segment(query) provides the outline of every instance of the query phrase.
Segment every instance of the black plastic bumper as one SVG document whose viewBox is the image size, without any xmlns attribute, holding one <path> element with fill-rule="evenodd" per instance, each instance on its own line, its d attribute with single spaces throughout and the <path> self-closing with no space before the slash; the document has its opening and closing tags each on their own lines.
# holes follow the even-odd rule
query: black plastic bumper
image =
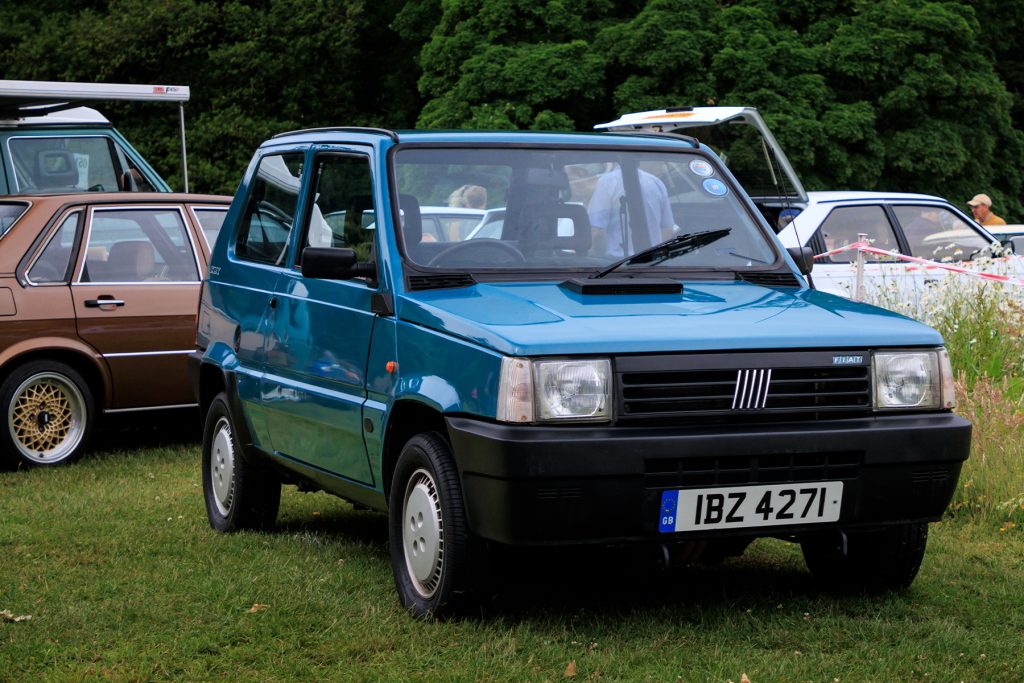
<svg viewBox="0 0 1024 683">
<path fill-rule="evenodd" d="M 592 426 L 537 427 L 498 424 L 454 416 L 447 420 L 472 530 L 482 537 L 509 544 L 530 545 L 658 540 L 737 535 L 776 535 L 831 528 L 869 527 L 908 521 L 937 521 L 952 498 L 963 461 L 969 456 L 971 423 L 951 413 L 924 415 L 895 415 L 840 421 L 698 429 L 596 428 Z M 669 489 L 829 480 L 845 481 L 840 519 L 837 523 L 661 534 L 658 524 L 662 492 Z"/>
</svg>

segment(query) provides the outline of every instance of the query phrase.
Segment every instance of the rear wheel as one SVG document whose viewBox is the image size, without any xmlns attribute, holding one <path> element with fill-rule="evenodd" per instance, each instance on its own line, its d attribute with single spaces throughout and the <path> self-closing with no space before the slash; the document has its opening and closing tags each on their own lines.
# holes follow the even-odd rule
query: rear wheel
<svg viewBox="0 0 1024 683">
<path fill-rule="evenodd" d="M 0 386 L 0 400 L 5 410 L 7 428 L 3 435 L 4 452 L 13 464 L 28 467 L 61 465 L 74 461 L 84 453 L 95 419 L 94 397 L 83 377 L 73 368 L 61 362 L 43 360 L 30 362 L 14 370 Z"/>
<path fill-rule="evenodd" d="M 407 443 L 400 454 L 393 477 L 389 499 L 389 545 L 397 592 L 402 603 L 414 616 L 440 618 L 452 615 L 469 602 L 473 582 L 469 534 L 458 475 L 448 443 L 439 433 L 431 432 L 418 435 Z"/>
<path fill-rule="evenodd" d="M 223 392 L 214 399 L 208 412 L 204 431 L 202 472 L 205 503 L 211 527 L 219 531 L 228 532 L 244 529 L 266 530 L 273 526 L 279 509 L 281 493 L 281 482 L 273 473 L 260 469 L 245 459 L 239 447 L 226 398 Z"/>
<path fill-rule="evenodd" d="M 905 589 L 912 583 L 918 572 L 925 552 L 927 540 L 927 523 L 912 523 L 893 526 L 875 531 L 839 533 L 809 537 L 802 540 L 801 545 L 805 561 L 815 579 L 833 590 L 860 590 L 874 592 Z"/>
</svg>

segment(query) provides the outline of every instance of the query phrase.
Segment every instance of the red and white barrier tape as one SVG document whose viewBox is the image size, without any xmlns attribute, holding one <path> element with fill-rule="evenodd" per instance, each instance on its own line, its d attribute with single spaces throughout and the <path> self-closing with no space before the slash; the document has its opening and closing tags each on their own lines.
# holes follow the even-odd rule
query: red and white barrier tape
<svg viewBox="0 0 1024 683">
<path fill-rule="evenodd" d="M 972 276 L 982 279 L 1020 286 L 1024 286 L 1024 279 L 989 273 L 946 263 L 938 262 L 889 251 L 870 246 L 868 242 L 857 242 L 813 256 L 816 260 L 849 251 L 856 250 L 868 253 L 894 258 L 899 260 L 922 265 L 928 268 L 938 268 Z"/>
</svg>

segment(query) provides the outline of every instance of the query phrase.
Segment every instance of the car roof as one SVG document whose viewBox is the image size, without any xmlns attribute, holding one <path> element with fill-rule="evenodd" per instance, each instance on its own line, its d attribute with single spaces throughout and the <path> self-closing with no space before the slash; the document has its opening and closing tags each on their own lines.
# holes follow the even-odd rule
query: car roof
<svg viewBox="0 0 1024 683">
<path fill-rule="evenodd" d="M 232 196 L 188 193 L 144 192 L 67 192 L 60 193 L 0 195 L 0 201 L 27 201 L 35 205 L 47 205 L 62 206 L 68 204 L 87 203 L 91 204 L 108 203 L 158 204 L 167 203 L 203 203 L 230 204 Z"/>
<path fill-rule="evenodd" d="M 808 204 L 819 203 L 828 203 L 850 201 L 923 201 L 949 203 L 946 199 L 936 196 L 916 193 L 869 191 L 813 191 L 808 193 Z"/>
<path fill-rule="evenodd" d="M 339 128 L 323 128 L 288 132 L 277 135 L 263 145 L 268 146 L 301 142 L 322 142 L 336 139 L 349 140 L 357 136 L 370 139 L 386 137 L 397 143 L 411 143 L 524 144 L 536 145 L 637 146 L 693 149 L 700 145 L 692 139 L 677 135 L 654 133 L 580 133 L 524 131 L 434 130 L 405 130 L 393 131 L 378 129 Z"/>
</svg>

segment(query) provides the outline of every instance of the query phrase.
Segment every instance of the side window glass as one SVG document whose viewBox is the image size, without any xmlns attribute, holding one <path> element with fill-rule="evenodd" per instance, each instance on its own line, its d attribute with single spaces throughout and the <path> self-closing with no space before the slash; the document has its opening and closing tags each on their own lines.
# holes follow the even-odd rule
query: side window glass
<svg viewBox="0 0 1024 683">
<path fill-rule="evenodd" d="M 237 237 L 235 253 L 239 259 L 282 266 L 285 260 L 290 236 L 294 223 L 302 172 L 304 153 L 297 152 L 287 154 L 266 156 L 261 160 L 252 184 L 246 210 L 240 223 L 241 228 Z"/>
<path fill-rule="evenodd" d="M 933 206 L 893 206 L 894 211 L 907 239 L 912 255 L 932 260 L 945 261 L 969 260 L 976 253 L 990 246 L 986 239 L 966 222 L 947 209 Z"/>
<path fill-rule="evenodd" d="M 898 250 L 898 243 L 891 225 L 881 206 L 836 207 L 829 215 L 820 228 L 821 236 L 828 252 L 857 242 L 859 233 L 865 233 L 871 246 L 888 251 Z M 849 263 L 855 261 L 857 251 L 851 250 L 828 257 L 831 263 Z M 880 262 L 893 261 L 892 257 L 883 256 L 865 253 L 865 260 L 869 262 Z"/>
<path fill-rule="evenodd" d="M 67 217 L 62 223 L 27 273 L 28 279 L 32 282 L 38 284 L 60 282 L 65 282 L 69 279 L 67 272 L 71 263 L 71 258 L 81 219 L 81 212 L 75 212 Z"/>
<path fill-rule="evenodd" d="M 212 248 L 216 240 L 228 211 L 217 209 L 206 209 L 194 208 L 193 210 L 199 222 L 208 246 Z"/>
<path fill-rule="evenodd" d="M 324 155 L 317 158 L 316 167 L 315 195 L 306 230 L 305 245 L 315 247 L 349 248 L 355 251 L 360 262 L 369 260 L 375 232 L 375 213 L 371 172 L 369 161 L 366 157 L 334 155 Z"/>
<path fill-rule="evenodd" d="M 159 282 L 194 282 L 200 280 L 193 250 L 180 210 L 170 209 L 125 209 L 96 211 L 92 218 L 81 282 L 117 282 L 122 283 Z"/>
</svg>

